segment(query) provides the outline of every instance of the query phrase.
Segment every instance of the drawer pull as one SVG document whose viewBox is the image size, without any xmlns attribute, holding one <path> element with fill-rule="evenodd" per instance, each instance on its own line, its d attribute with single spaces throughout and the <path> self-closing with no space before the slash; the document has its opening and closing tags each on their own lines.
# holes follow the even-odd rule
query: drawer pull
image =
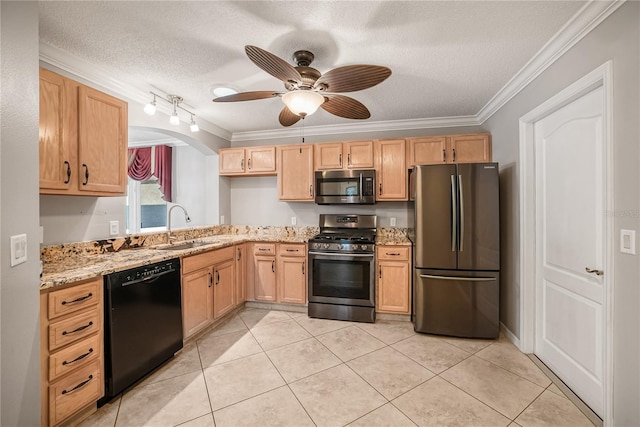
<svg viewBox="0 0 640 427">
<path fill-rule="evenodd" d="M 63 390 L 61 394 L 64 395 L 69 394 L 83 387 L 89 383 L 93 379 L 93 375 L 89 375 L 89 377 L 85 380 L 78 384 L 76 386 L 69 390 Z"/>
<path fill-rule="evenodd" d="M 78 332 L 79 332 L 88 328 L 92 326 L 94 322 L 90 321 L 87 325 L 81 326 L 72 331 L 68 332 L 67 331 L 63 331 L 62 334 L 64 336 Z"/>
<path fill-rule="evenodd" d="M 94 294 L 90 293 L 84 296 L 80 297 L 70 301 L 66 301 L 66 300 L 61 302 L 62 305 L 72 304 L 76 303 L 81 302 L 92 297 L 93 295 Z"/>
<path fill-rule="evenodd" d="M 62 364 L 64 366 L 71 364 L 83 359 L 93 353 L 93 348 L 90 348 L 88 352 L 81 355 L 70 361 L 63 361 Z"/>
<path fill-rule="evenodd" d="M 258 250 L 262 252 L 267 252 L 271 250 L 268 248 L 258 248 Z"/>
<path fill-rule="evenodd" d="M 387 253 L 388 256 L 399 256 L 402 254 L 398 253 Z"/>
<path fill-rule="evenodd" d="M 287 252 L 299 252 L 299 249 L 286 249 Z"/>
</svg>

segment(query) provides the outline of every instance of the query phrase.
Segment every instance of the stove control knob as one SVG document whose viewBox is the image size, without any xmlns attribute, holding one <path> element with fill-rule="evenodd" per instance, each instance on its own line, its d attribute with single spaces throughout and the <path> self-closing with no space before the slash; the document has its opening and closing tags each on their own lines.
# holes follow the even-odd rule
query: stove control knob
<svg viewBox="0 0 640 427">
<path fill-rule="evenodd" d="M 324 249 L 329 249 L 330 245 L 327 243 L 326 243 L 322 245 Z"/>
<path fill-rule="evenodd" d="M 339 247 L 336 249 L 340 250 L 344 250 L 346 245 L 340 244 L 336 245 Z"/>
</svg>

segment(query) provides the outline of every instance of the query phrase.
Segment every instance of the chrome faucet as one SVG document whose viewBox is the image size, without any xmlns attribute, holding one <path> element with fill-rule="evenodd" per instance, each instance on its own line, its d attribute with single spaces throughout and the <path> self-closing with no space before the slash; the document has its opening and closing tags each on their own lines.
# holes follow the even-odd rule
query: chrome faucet
<svg viewBox="0 0 640 427">
<path fill-rule="evenodd" d="M 185 215 L 185 220 L 188 224 L 191 220 L 184 206 L 183 206 L 179 204 L 174 204 L 174 205 L 170 207 L 167 213 L 167 220 L 168 240 L 170 244 L 175 238 L 174 236 L 171 236 L 171 213 L 174 208 L 178 207 L 182 209 Z"/>
</svg>

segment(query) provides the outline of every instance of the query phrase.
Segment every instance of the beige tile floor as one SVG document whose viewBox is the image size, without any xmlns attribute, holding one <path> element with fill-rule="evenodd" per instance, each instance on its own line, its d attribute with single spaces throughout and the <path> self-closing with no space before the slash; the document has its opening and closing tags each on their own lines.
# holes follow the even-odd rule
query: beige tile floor
<svg viewBox="0 0 640 427">
<path fill-rule="evenodd" d="M 534 364 L 505 338 L 497 340 L 470 340 L 415 334 L 409 322 L 384 321 L 368 324 L 312 319 L 301 313 L 246 308 L 196 341 L 188 343 L 177 356 L 83 422 L 82 426 L 261 426 L 524 426 L 593 426 L 590 422 Z"/>
</svg>

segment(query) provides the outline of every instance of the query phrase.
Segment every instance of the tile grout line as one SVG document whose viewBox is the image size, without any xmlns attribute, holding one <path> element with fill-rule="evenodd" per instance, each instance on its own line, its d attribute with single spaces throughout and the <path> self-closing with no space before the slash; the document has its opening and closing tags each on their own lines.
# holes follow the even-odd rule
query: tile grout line
<svg viewBox="0 0 640 427">
<path fill-rule="evenodd" d="M 214 423 L 214 427 L 216 426 L 216 424 L 215 417 L 213 413 L 213 409 L 211 403 L 211 397 L 209 392 L 208 385 L 206 380 L 206 376 L 204 371 L 205 369 L 203 364 L 199 346 L 197 340 L 195 343 L 197 354 L 198 352 L 198 358 L 200 362 L 200 365 L 203 378 L 205 384 L 205 388 L 207 392 L 207 398 L 211 412 L 210 412 Z"/>
</svg>

